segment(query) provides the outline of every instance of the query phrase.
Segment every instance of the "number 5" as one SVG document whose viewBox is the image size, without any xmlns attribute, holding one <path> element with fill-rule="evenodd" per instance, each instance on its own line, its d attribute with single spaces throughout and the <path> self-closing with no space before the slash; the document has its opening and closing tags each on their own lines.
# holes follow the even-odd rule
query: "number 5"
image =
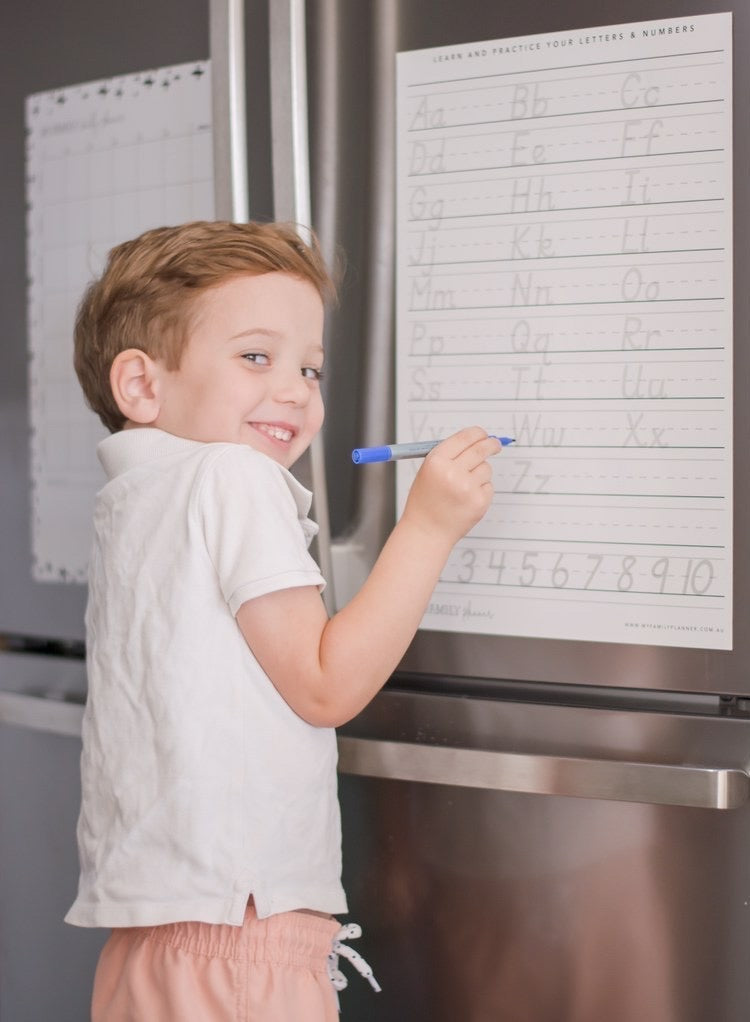
<svg viewBox="0 0 750 1022">
<path fill-rule="evenodd" d="M 533 585 L 536 575 L 537 569 L 535 564 L 530 561 L 538 556 L 538 552 L 528 552 L 523 555 L 522 570 L 523 573 L 529 573 L 528 575 L 522 574 L 520 581 L 521 586 L 529 586 Z"/>
</svg>

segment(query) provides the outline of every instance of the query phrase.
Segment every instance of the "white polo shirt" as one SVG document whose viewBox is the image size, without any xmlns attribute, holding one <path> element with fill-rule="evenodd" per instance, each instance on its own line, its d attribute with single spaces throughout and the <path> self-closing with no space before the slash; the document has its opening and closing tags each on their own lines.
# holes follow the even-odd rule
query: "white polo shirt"
<svg viewBox="0 0 750 1022">
<path fill-rule="evenodd" d="M 324 584 L 307 547 L 318 528 L 307 518 L 312 496 L 281 465 L 244 445 L 187 441 L 151 427 L 117 432 L 99 444 L 98 453 L 109 480 L 97 496 L 86 625 L 89 690 L 83 725 L 82 800 L 78 831 L 81 872 L 78 896 L 65 921 L 80 926 L 126 927 L 192 920 L 240 925 L 251 893 L 260 917 L 300 908 L 336 913 L 347 911 L 342 885 L 335 731 L 306 724 L 283 700 L 248 648 L 233 615 L 246 600 L 283 588 Z"/>
</svg>

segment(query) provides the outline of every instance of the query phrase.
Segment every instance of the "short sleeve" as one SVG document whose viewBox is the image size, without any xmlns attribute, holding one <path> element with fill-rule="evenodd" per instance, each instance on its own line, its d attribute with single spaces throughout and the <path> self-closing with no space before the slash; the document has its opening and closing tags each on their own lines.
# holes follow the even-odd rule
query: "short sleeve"
<svg viewBox="0 0 750 1022">
<path fill-rule="evenodd" d="M 215 568 L 222 594 L 234 616 L 245 601 L 276 590 L 311 585 L 323 588 L 324 581 L 317 564 L 308 551 L 309 542 L 317 530 L 307 516 L 311 496 L 286 470 L 264 455 L 241 445 L 218 445 L 214 455 L 205 465 L 196 494 L 196 511 L 208 554 Z"/>
</svg>

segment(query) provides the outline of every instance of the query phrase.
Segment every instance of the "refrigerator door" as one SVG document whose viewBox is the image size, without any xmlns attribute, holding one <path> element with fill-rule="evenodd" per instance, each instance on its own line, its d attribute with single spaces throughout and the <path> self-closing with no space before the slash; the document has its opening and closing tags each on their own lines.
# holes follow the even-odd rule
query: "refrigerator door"
<svg viewBox="0 0 750 1022">
<path fill-rule="evenodd" d="M 395 53 L 399 51 L 684 16 L 684 6 L 675 0 L 605 0 L 604 4 L 580 0 L 554 7 L 541 0 L 520 4 L 497 4 L 488 0 L 440 5 L 421 0 L 339 3 L 334 0 L 308 0 L 308 57 L 313 198 L 313 220 L 329 253 L 339 245 L 346 252 L 348 268 L 340 308 L 332 314 L 328 382 L 335 400 L 329 400 L 326 445 L 337 603 L 342 605 L 363 579 L 394 519 L 393 466 L 352 467 L 351 447 L 386 443 L 394 438 L 392 368 L 395 171 Z M 571 641 L 420 631 L 402 663 L 404 671 L 505 679 L 743 695 L 750 692 L 750 635 L 735 614 L 734 649 L 725 651 L 623 644 Z M 739 57 L 750 42 L 750 9 L 745 3 L 702 0 L 690 8 L 691 15 L 732 11 L 734 44 L 734 232 L 735 266 L 743 267 L 747 261 L 749 184 L 745 168 L 750 157 L 748 134 L 745 129 L 750 82 L 748 64 Z M 735 507 L 742 510 L 750 499 L 747 458 L 748 406 L 741 389 L 735 404 Z M 734 607 L 743 608 L 750 598 L 749 537 L 738 512 L 734 541 Z M 744 341 L 750 314 L 748 288 L 735 287 L 735 377 L 740 388 L 747 375 L 750 350 Z"/>
<path fill-rule="evenodd" d="M 0 7 L 0 37 L 8 42 L 16 58 L 0 68 L 4 157 L 0 165 L 0 216 L 2 224 L 3 273 L 0 277 L 0 305 L 3 311 L 3 331 L 0 340 L 4 368 L 0 380 L 0 554 L 0 633 L 81 642 L 84 631 L 85 585 L 69 582 L 39 582 L 32 579 L 30 421 L 26 244 L 26 162 L 24 100 L 29 94 L 208 58 L 215 33 L 221 33 L 229 13 L 236 17 L 238 5 L 244 9 L 245 52 L 253 52 L 243 71 L 247 86 L 246 109 L 253 144 L 247 148 L 248 175 L 251 181 L 251 217 L 265 220 L 272 216 L 268 64 L 268 12 L 266 0 L 246 0 L 244 5 L 232 0 L 169 0 L 155 5 L 140 1 L 129 8 L 127 18 L 112 20 L 110 7 L 87 0 L 72 0 L 63 8 L 52 0 L 32 0 L 24 5 L 5 4 Z M 236 78 L 226 78 L 214 112 L 217 183 L 221 192 L 217 215 L 234 215 L 228 176 L 244 174 L 242 126 L 229 119 L 229 92 L 236 89 Z M 216 53 L 223 74 L 232 70 L 238 55 L 219 38 Z M 238 204 L 235 215 L 248 215 Z"/>
<path fill-rule="evenodd" d="M 744 1022 L 750 992 L 745 950 L 750 940 L 748 905 L 750 817 L 747 768 L 750 720 L 705 716 L 688 702 L 674 713 L 542 703 L 526 692 L 517 699 L 473 699 L 395 692 L 386 693 L 346 730 L 341 746 L 346 884 L 364 934 L 360 947 L 384 989 L 377 997 L 353 978 L 342 996 L 343 1009 L 365 1022 L 394 1017 L 427 1022 L 676 1022 Z"/>
<path fill-rule="evenodd" d="M 84 0 L 74 0 L 63 7 L 48 0 L 35 0 L 23 5 L 5 4 L 0 13 L 0 34 L 15 59 L 6 60 L 0 73 L 4 155 L 0 169 L 0 213 L 3 225 L 3 272 L 0 278 L 0 305 L 3 310 L 3 334 L 0 340 L 4 369 L 0 382 L 0 511 L 3 527 L 0 537 L 0 631 L 78 641 L 83 635 L 84 585 L 33 581 L 31 570 L 31 483 L 26 284 L 26 186 L 24 100 L 29 94 L 208 57 L 208 10 L 203 0 L 155 5 L 136 4 L 125 18 L 112 18 L 108 7 Z"/>
</svg>

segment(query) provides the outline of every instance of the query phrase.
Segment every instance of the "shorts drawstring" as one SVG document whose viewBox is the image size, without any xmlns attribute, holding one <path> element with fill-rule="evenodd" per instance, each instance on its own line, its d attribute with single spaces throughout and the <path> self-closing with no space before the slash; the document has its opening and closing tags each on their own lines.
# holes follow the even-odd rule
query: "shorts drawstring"
<svg viewBox="0 0 750 1022">
<path fill-rule="evenodd" d="M 372 968 L 358 952 L 342 941 L 359 938 L 362 933 L 361 927 L 356 923 L 350 923 L 342 927 L 335 935 L 330 954 L 329 952 L 327 965 L 329 978 L 337 993 L 347 987 L 348 981 L 339 968 L 339 956 L 346 958 L 359 974 L 368 981 L 375 992 L 380 992 L 381 988 L 374 977 Z"/>
</svg>

